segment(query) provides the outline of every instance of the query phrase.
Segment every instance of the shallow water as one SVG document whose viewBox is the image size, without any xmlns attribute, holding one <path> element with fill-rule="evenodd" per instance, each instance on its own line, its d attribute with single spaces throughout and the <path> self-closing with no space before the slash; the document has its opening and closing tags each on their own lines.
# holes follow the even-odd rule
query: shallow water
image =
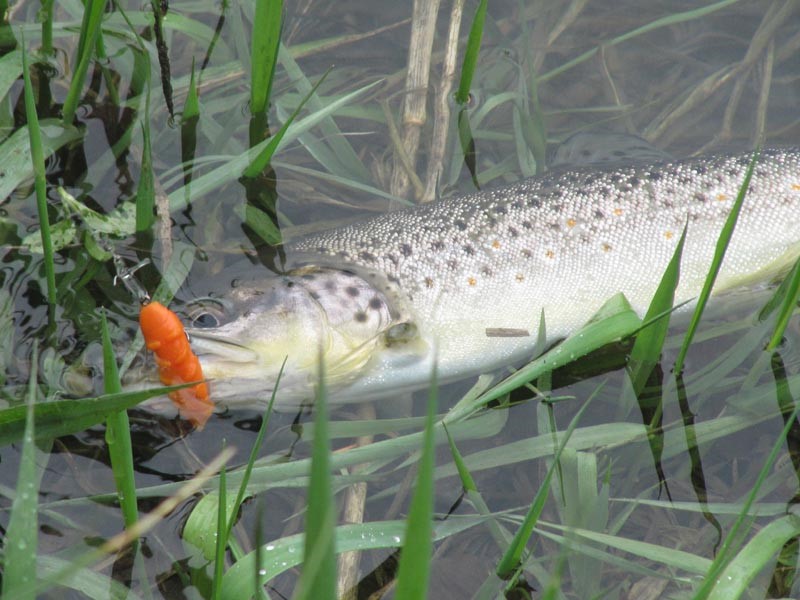
<svg viewBox="0 0 800 600">
<path fill-rule="evenodd" d="M 737 2 L 711 13 L 655 27 L 661 20 L 694 7 L 687 3 L 599 2 L 570 17 L 566 3 L 491 2 L 470 107 L 479 182 L 489 187 L 536 172 L 536 104 L 530 97 L 533 73 L 550 156 L 559 142 L 582 129 L 635 133 L 674 156 L 752 147 L 754 143 L 791 144 L 799 138 L 797 36 L 800 17 L 781 3 Z M 549 575 L 560 570 L 564 597 L 645 597 L 641 586 L 657 592 L 655 597 L 689 597 L 693 574 L 620 549 L 608 550 L 617 562 L 566 551 L 553 525 L 565 524 L 693 553 L 708 560 L 735 518 L 713 503 L 737 504 L 748 494 L 782 426 L 771 369 L 756 366 L 767 334 L 736 346 L 754 328 L 752 318 L 770 295 L 764 291 L 718 299 L 703 323 L 685 370 L 688 410 L 682 410 L 669 376 L 687 319 L 675 320 L 662 363 L 665 378 L 662 446 L 626 437 L 651 416 L 632 403 L 623 366 L 627 346 L 608 348 L 553 375 L 554 420 L 561 431 L 584 402 L 600 387 L 576 433 L 577 461 L 598 471 L 593 495 L 587 488 L 570 496 L 586 503 L 577 507 L 551 498 L 532 546 L 533 559 L 518 589 L 543 590 Z M 248 148 L 247 45 L 252 7 L 230 5 L 200 84 L 201 111 L 191 183 L 181 172 L 181 131 L 166 110 L 152 50 L 150 111 L 140 97 L 121 110 L 107 85 L 114 79 L 121 99 L 130 95 L 135 44 L 118 13 L 106 23 L 108 60 L 93 66 L 77 119 L 87 130 L 78 143 L 64 147 L 48 161 L 52 220 L 62 218 L 54 185 L 60 184 L 90 208 L 107 212 L 134 196 L 141 172 L 142 118 L 148 118 L 157 194 L 193 195 L 191 206 L 171 212 L 170 241 L 121 235 L 115 249 L 132 263 L 152 253 L 154 263 L 137 274 L 151 291 L 168 271 L 180 281 L 175 306 L 226 287 L 244 259 L 250 273 L 268 273 L 276 254 L 241 216 L 247 205 L 269 213 L 271 196 L 249 193 L 235 175 L 208 191 L 200 177 Z M 281 148 L 259 190 L 276 189 L 278 218 L 284 238 L 401 206 L 403 200 L 376 193 L 391 190 L 392 148 L 380 102 L 387 101 L 398 123 L 409 34 L 410 7 L 403 3 L 312 3 L 286 6 L 283 40 L 290 49 L 311 51 L 296 62 L 312 84 L 333 64 L 321 91 L 325 98 L 379 82 L 335 118 L 340 132 L 319 126 Z M 41 257 L 22 247 L 24 235 L 38 230 L 32 183 L 25 180 L 1 206 L 0 362 L 4 400 L 17 403 L 24 397 L 33 340 L 39 340 L 44 395 L 100 392 L 99 306 L 107 307 L 121 361 L 135 333 L 136 303 L 121 286 L 114 287 L 112 265 L 88 257 L 79 238 L 61 251 L 55 268 L 60 291 L 55 325 L 48 326 Z M 56 440 L 46 462 L 40 497 L 40 554 L 75 553 L 119 532 L 122 523 L 118 508 L 86 499 L 115 491 L 101 426 Z M 497 430 L 458 442 L 490 511 L 528 508 L 547 469 L 548 410 L 527 391 L 520 391 L 517 406 L 495 412 Z M 221 413 L 200 432 L 153 410 L 133 410 L 132 425 L 138 488 L 159 498 L 165 491 L 151 487 L 186 479 L 219 451 L 221 439 L 240 449 L 232 466 L 244 464 L 260 421 L 260 410 Z M 100 569 L 142 594 L 147 586 L 154 597 L 191 597 L 191 584 L 204 589 L 197 553 L 183 545 L 180 534 L 195 500 L 190 500 L 148 535 L 144 543 L 146 583 L 133 579 L 125 559 Z M 485 528 L 478 525 L 437 545 L 430 598 L 461 598 L 473 594 L 490 577 L 500 552 Z M 219 5 L 172 4 L 167 28 L 176 108 L 183 106 L 193 56 L 199 70 L 219 20 Z M 246 551 L 254 545 L 257 506 L 267 507 L 261 540 L 274 540 L 303 530 L 304 487 L 280 481 L 245 506 L 236 534 Z M 365 521 L 404 517 L 408 499 L 407 453 L 379 466 L 369 481 Z M 40 118 L 57 115 L 71 75 L 76 36 L 63 25 L 80 17 L 68 3 L 57 10 L 56 60 L 48 83 L 53 102 L 40 101 Z M 263 453 L 271 461 L 304 459 L 309 454 L 308 431 L 293 426 L 295 414 L 276 414 Z M 784 507 L 756 521 L 757 530 L 787 511 L 798 490 L 790 459 L 769 477 L 761 502 Z M 286 62 L 278 64 L 269 123 L 279 125 L 302 97 Z M 438 189 L 446 196 L 475 188 L 453 144 L 453 128 Z M 440 446 L 436 511 L 446 514 L 461 496 L 450 453 Z M 3 529 L 20 459 L 18 445 L 0 448 Z M 800 591 L 769 567 L 751 585 L 752 597 L 795 597 Z M 361 598 L 380 588 L 390 575 L 376 569 L 392 550 L 363 553 Z M 780 351 L 793 393 L 799 364 L 797 324 L 792 322 Z M 17 127 L 24 121 L 20 81 L 15 82 L 0 110 L 0 124 Z M 290 596 L 297 578 L 292 570 L 267 584 L 272 597 Z M 349 407 L 333 413 L 335 423 L 372 419 L 366 408 Z M 438 66 L 447 29 L 449 5 L 443 8 L 433 45 Z M 336 36 L 365 34 L 393 26 L 357 41 L 343 41 L 314 52 L 315 42 Z M 419 171 L 425 181 L 432 118 L 423 129 Z M 469 381 L 444 390 L 439 407 L 445 409 L 470 387 Z M 13 23 L 33 23 L 35 7 L 25 5 L 14 12 Z M 129 128 L 133 142 L 115 155 L 110 149 Z M 142 33 L 141 5 L 126 8 Z M 25 29 L 29 45 L 38 45 L 38 27 Z M 424 393 L 412 405 L 413 415 L 424 413 Z M 354 442 L 345 434 L 333 443 L 340 451 Z M 695 504 L 685 511 L 668 505 L 669 499 Z M 463 501 L 452 514 L 469 515 L 475 511 Z M 170 253 L 185 270 L 164 267 Z M 465 36 L 474 6 L 468 5 L 462 32 Z M 631 499 L 663 502 L 659 507 L 634 504 Z M 643 27 L 648 30 L 620 42 L 622 35 Z M 143 513 L 156 504 L 148 497 L 139 506 Z M 704 499 L 711 503 L 705 516 L 696 505 Z M 120 77 L 106 80 L 100 66 Z M 800 441 L 792 435 L 787 448 L 796 449 Z M 353 155 L 336 145 L 345 140 Z M 390 429 L 375 441 L 395 436 Z"/>
</svg>

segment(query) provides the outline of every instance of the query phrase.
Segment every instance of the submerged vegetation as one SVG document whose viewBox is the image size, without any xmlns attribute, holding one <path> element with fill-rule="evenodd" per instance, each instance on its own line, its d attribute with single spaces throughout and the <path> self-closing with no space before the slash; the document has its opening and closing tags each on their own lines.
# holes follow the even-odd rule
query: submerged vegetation
<svg viewBox="0 0 800 600">
<path fill-rule="evenodd" d="M 151 260 L 135 274 L 155 299 L 178 308 L 247 273 L 281 264 L 280 240 L 360 216 L 541 173 L 553 148 L 577 131 L 603 129 L 637 134 L 675 155 L 798 141 L 798 12 L 791 0 L 755 4 L 724 0 L 693 8 L 683 4 L 481 1 L 394 3 L 302 2 L 131 4 L 91 1 L 4 5 L 0 63 L 0 343 L 0 516 L 3 597 L 376 598 L 384 596 L 454 598 L 797 598 L 800 522 L 794 508 L 800 487 L 800 445 L 797 307 L 800 268 L 796 264 L 782 285 L 700 302 L 692 321 L 672 315 L 680 249 L 643 320 L 617 295 L 578 333 L 516 370 L 438 389 L 390 405 L 329 408 L 321 384 L 313 416 L 272 413 L 272 406 L 220 413 L 199 432 L 145 401 L 175 388 L 121 392 L 141 362 L 137 299 L 115 281 L 118 262 L 128 267 Z"/>
</svg>

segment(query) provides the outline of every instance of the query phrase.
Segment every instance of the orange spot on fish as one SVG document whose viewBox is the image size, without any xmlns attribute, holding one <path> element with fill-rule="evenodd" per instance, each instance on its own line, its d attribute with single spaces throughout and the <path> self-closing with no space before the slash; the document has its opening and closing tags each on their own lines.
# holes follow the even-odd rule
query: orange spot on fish
<svg viewBox="0 0 800 600">
<path fill-rule="evenodd" d="M 721 193 L 717 195 L 716 198 L 719 201 L 725 201 L 729 199 L 729 196 L 725 194 Z"/>
<path fill-rule="evenodd" d="M 545 256 L 548 258 L 554 258 L 555 254 L 552 250 L 548 250 L 545 252 Z"/>
<path fill-rule="evenodd" d="M 672 239 L 672 238 L 674 235 L 675 234 L 671 231 L 666 231 L 664 235 L 667 240 Z"/>
<path fill-rule="evenodd" d="M 491 245 L 495 249 L 499 249 L 501 244 L 500 243 L 498 240 L 494 240 Z"/>
<path fill-rule="evenodd" d="M 604 252 L 609 252 L 612 248 L 610 244 L 606 243 L 602 243 L 602 248 Z"/>
<path fill-rule="evenodd" d="M 615 208 L 613 211 L 613 212 L 616 216 L 620 216 L 623 214 L 623 210 L 620 208 Z"/>
<path fill-rule="evenodd" d="M 469 277 L 468 280 L 468 284 L 471 286 L 475 286 L 477 282 L 475 278 L 473 277 Z"/>
<path fill-rule="evenodd" d="M 566 223 L 569 228 L 573 228 L 576 224 L 576 220 L 572 218 L 569 218 Z"/>
<path fill-rule="evenodd" d="M 520 273 L 519 272 L 516 276 L 516 280 L 519 282 L 525 281 L 524 280 L 524 275 Z"/>
</svg>

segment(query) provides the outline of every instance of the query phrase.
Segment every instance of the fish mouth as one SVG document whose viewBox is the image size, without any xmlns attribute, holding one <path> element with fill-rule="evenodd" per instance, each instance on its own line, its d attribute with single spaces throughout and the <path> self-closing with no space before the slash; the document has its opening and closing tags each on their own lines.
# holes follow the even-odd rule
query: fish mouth
<svg viewBox="0 0 800 600">
<path fill-rule="evenodd" d="M 255 363 L 259 361 L 259 354 L 251 348 L 227 337 L 187 328 L 187 333 L 193 352 L 197 355 L 201 362 L 220 361 L 240 364 Z"/>
</svg>

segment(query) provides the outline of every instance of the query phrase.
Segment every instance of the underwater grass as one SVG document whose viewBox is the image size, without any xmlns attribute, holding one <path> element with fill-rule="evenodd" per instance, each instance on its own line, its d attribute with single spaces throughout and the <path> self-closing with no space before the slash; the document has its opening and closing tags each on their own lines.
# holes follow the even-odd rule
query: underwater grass
<svg viewBox="0 0 800 600">
<path fill-rule="evenodd" d="M 50 318 L 54 318 L 56 298 L 56 291 L 54 258 L 47 204 L 47 196 L 43 144 L 29 70 L 27 54 L 24 48 L 24 36 L 22 42 L 23 49 L 21 53 L 24 84 L 24 97 L 26 120 L 27 118 L 31 158 L 34 176 L 36 202 L 39 219 L 39 232 L 41 237 L 46 283 L 46 294 L 51 313 Z"/>
<path fill-rule="evenodd" d="M 414 600 L 426 597 L 430 575 L 430 561 L 433 547 L 432 538 L 432 523 L 433 519 L 435 448 L 434 427 L 438 397 L 437 393 L 438 385 L 435 365 L 430 381 L 427 405 L 427 415 L 422 441 L 422 450 L 417 469 L 417 477 L 413 495 L 409 507 L 405 540 L 400 554 L 395 597 L 399 600 Z"/>
<path fill-rule="evenodd" d="M 251 76 L 250 109 L 254 116 L 265 115 L 269 106 L 271 92 L 278 55 L 283 21 L 282 17 L 283 5 L 282 0 L 256 0 L 252 31 L 251 56 Z"/>
<path fill-rule="evenodd" d="M 138 513 L 135 478 L 133 467 L 133 455 L 128 414 L 124 409 L 109 415 L 106 421 L 106 433 L 105 437 L 109 452 L 112 470 L 125 525 L 130 528 L 138 519 Z M 104 371 L 104 385 L 106 394 L 115 394 L 123 392 L 119 376 L 116 360 L 110 338 L 105 312 L 101 316 Z"/>
<path fill-rule="evenodd" d="M 336 520 L 331 482 L 330 445 L 327 427 L 329 419 L 324 360 L 321 351 L 318 363 L 319 373 L 314 408 L 315 433 L 313 438 L 305 520 L 305 539 L 303 553 L 303 566 L 294 597 L 298 599 L 318 598 L 322 600 L 333 600 L 336 596 L 336 543 L 334 531 Z"/>
<path fill-rule="evenodd" d="M 38 393 L 38 346 L 34 343 L 33 354 L 34 361 L 31 371 L 27 399 L 22 451 L 18 472 L 16 489 L 11 508 L 11 512 L 3 543 L 3 564 L 2 595 L 5 599 L 14 597 L 20 600 L 35 599 L 35 593 L 22 591 L 35 580 L 38 543 L 38 494 L 40 478 L 44 468 L 37 465 L 37 450 L 35 438 L 35 417 L 34 408 Z"/>
<path fill-rule="evenodd" d="M 69 88 L 62 107 L 62 121 L 64 125 L 72 124 L 83 87 L 84 82 L 95 47 L 96 41 L 101 28 L 101 24 L 106 5 L 105 0 L 87 0 L 81 24 L 77 50 L 73 62 L 76 66 Z"/>
</svg>

